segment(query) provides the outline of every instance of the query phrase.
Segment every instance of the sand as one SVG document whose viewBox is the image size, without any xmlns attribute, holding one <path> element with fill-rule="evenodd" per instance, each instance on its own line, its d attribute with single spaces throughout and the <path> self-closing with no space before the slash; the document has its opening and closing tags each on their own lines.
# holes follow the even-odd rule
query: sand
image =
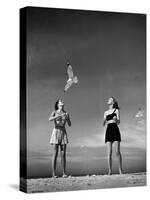
<svg viewBox="0 0 150 200">
<path fill-rule="evenodd" d="M 146 184 L 146 173 L 143 172 L 141 173 L 124 174 L 120 175 L 96 175 L 88 176 L 61 178 L 63 177 L 55 178 L 49 178 L 29 179 L 27 181 L 27 192 L 29 193 L 42 192 L 49 192 L 64 191 L 83 190 L 99 189 L 106 188 L 128 187 L 141 186 L 145 186 Z"/>
</svg>

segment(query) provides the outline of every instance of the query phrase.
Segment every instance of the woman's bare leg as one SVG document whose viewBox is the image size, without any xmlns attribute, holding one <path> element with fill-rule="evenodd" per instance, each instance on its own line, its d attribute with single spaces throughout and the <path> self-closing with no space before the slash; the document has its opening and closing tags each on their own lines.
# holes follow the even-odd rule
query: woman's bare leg
<svg viewBox="0 0 150 200">
<path fill-rule="evenodd" d="M 118 141 L 113 142 L 115 143 L 116 149 L 116 155 L 118 159 L 119 167 L 119 173 L 122 174 L 123 173 L 122 170 L 122 156 L 120 150 L 120 142 Z"/>
<path fill-rule="evenodd" d="M 52 176 L 54 177 L 56 173 L 56 166 L 57 162 L 58 152 L 59 147 L 58 144 L 55 144 L 54 146 L 54 150 L 52 160 Z"/>
<path fill-rule="evenodd" d="M 108 171 L 109 169 L 108 174 L 109 175 L 113 174 L 112 173 L 112 142 L 107 142 L 108 158 Z"/>
<path fill-rule="evenodd" d="M 60 146 L 61 150 L 60 148 L 61 152 L 61 162 L 63 171 L 63 175 L 65 178 L 66 174 L 66 144 L 64 144 Z"/>
</svg>

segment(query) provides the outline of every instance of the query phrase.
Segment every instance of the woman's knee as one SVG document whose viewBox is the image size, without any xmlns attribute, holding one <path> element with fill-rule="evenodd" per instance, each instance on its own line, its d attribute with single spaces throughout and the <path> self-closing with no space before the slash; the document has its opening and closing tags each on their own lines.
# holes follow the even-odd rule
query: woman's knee
<svg viewBox="0 0 150 200">
<path fill-rule="evenodd" d="M 58 155 L 58 152 L 54 152 L 53 154 L 53 158 L 54 160 L 57 159 Z"/>
<path fill-rule="evenodd" d="M 108 150 L 108 157 L 111 157 L 112 155 L 112 150 Z"/>
<path fill-rule="evenodd" d="M 58 146 L 55 146 L 53 150 L 53 155 L 55 158 L 58 154 Z"/>
<path fill-rule="evenodd" d="M 119 156 L 121 155 L 120 150 L 116 150 L 116 155 Z"/>
<path fill-rule="evenodd" d="M 64 155 L 66 152 L 66 146 L 65 145 L 61 145 L 60 149 L 61 151 L 61 153 L 62 151 Z"/>
<path fill-rule="evenodd" d="M 66 155 L 66 152 L 63 150 L 61 150 L 61 154 L 65 159 Z"/>
</svg>

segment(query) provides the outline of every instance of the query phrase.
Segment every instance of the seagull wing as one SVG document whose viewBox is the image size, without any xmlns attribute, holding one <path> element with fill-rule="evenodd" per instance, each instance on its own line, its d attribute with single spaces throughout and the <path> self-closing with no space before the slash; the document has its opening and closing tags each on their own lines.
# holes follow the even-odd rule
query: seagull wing
<svg viewBox="0 0 150 200">
<path fill-rule="evenodd" d="M 76 83 L 78 83 L 78 79 L 77 76 L 74 76 L 73 78 L 73 82 Z"/>
<path fill-rule="evenodd" d="M 67 71 L 69 79 L 72 79 L 74 75 L 73 72 L 72 66 L 70 65 L 69 64 Z"/>
<path fill-rule="evenodd" d="M 66 85 L 65 86 L 64 91 L 66 92 L 71 86 L 73 82 L 72 81 L 68 81 Z"/>
</svg>

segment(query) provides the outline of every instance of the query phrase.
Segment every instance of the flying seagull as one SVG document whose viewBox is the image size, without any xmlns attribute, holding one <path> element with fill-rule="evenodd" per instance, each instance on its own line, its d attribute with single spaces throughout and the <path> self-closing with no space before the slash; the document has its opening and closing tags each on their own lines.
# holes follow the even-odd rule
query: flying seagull
<svg viewBox="0 0 150 200">
<path fill-rule="evenodd" d="M 73 83 L 78 83 L 78 79 L 76 75 L 75 77 L 73 71 L 71 64 L 70 66 L 70 63 L 67 63 L 68 68 L 67 69 L 68 79 L 64 89 L 64 93 L 65 92 L 70 88 Z"/>
</svg>

